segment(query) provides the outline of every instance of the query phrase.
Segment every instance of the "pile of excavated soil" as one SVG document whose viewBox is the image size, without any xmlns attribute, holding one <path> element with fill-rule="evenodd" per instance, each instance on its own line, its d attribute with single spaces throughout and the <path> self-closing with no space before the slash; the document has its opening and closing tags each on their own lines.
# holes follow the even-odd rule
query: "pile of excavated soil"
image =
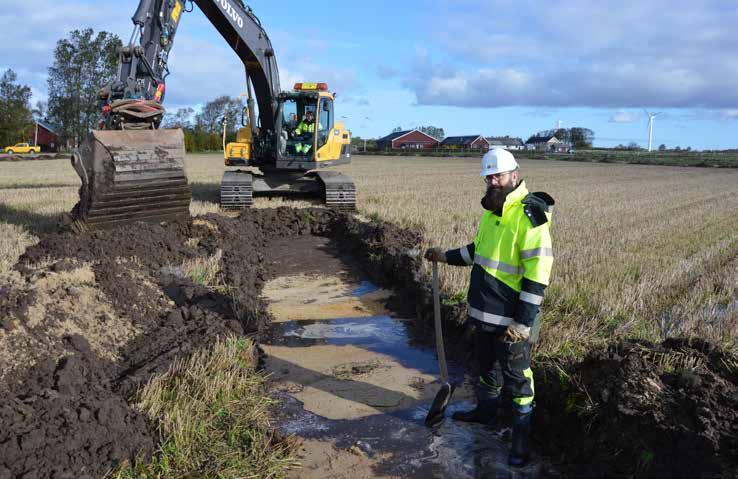
<svg viewBox="0 0 738 479">
<path fill-rule="evenodd" d="M 738 359 L 700 340 L 670 339 L 661 344 L 642 342 L 621 342 L 591 353 L 580 363 L 557 369 L 544 369 L 537 379 L 536 442 L 547 455 L 559 460 L 570 473 L 597 477 L 612 476 L 685 477 L 736 477 L 738 473 Z"/>
<path fill-rule="evenodd" d="M 159 433 L 127 400 L 152 375 L 165 371 L 172 361 L 226 334 L 260 333 L 269 317 L 259 296 L 264 282 L 276 275 L 268 259 L 271 242 L 309 234 L 331 237 L 336 249 L 354 253 L 375 279 L 387 284 L 408 281 L 419 291 L 421 282 L 415 277 L 420 259 L 406 256 L 406 251 L 420 244 L 420 236 L 387 224 L 363 223 L 341 213 L 321 209 L 299 210 L 280 208 L 271 210 L 250 210 L 235 219 L 211 215 L 190 222 L 146 224 L 115 230 L 74 235 L 70 233 L 52 234 L 27 250 L 8 277 L 0 279 L 0 391 L 0 479 L 11 477 L 101 477 L 121 462 L 154 453 Z M 200 260 L 217 262 L 218 289 L 196 284 L 183 273 L 183 264 Z"/>
</svg>

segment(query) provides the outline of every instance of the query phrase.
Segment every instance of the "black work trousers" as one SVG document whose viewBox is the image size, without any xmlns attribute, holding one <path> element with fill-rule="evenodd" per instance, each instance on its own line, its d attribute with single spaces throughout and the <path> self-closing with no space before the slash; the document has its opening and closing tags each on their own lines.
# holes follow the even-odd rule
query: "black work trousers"
<svg viewBox="0 0 738 479">
<path fill-rule="evenodd" d="M 530 345 L 529 341 L 508 342 L 504 340 L 506 327 L 491 327 L 477 323 L 474 340 L 475 346 L 475 357 L 480 369 L 478 388 L 480 397 L 499 397 L 504 390 L 512 397 L 513 407 L 520 412 L 526 412 L 531 409 L 534 396 L 534 383 L 532 371 L 530 367 Z"/>
</svg>

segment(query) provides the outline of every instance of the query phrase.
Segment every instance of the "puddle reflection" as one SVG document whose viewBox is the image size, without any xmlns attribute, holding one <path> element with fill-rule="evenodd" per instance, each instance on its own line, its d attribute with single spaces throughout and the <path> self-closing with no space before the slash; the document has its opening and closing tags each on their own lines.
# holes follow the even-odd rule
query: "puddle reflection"
<svg viewBox="0 0 738 479">
<path fill-rule="evenodd" d="M 307 321 L 293 321 L 275 324 L 271 340 L 265 344 L 293 347 L 308 347 L 316 345 L 358 346 L 364 349 L 391 357 L 403 366 L 433 375 L 438 375 L 438 364 L 435 349 L 421 348 L 411 343 L 409 335 L 407 321 L 384 315 L 380 316 Z M 451 382 L 460 383 L 464 381 L 464 369 L 451 361 L 448 366 Z"/>
<path fill-rule="evenodd" d="M 358 297 L 366 295 L 380 290 L 380 287 L 376 285 L 369 281 L 363 280 L 365 281 L 361 281 L 360 285 L 353 290 L 351 294 L 353 296 Z"/>
</svg>

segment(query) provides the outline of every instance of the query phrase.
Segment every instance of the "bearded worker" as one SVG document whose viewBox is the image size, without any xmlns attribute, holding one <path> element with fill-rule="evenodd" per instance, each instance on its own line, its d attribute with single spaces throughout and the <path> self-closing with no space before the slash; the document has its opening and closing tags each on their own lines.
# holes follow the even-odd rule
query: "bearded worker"
<svg viewBox="0 0 738 479">
<path fill-rule="evenodd" d="M 489 424 L 495 419 L 503 387 L 512 398 L 513 413 L 512 444 L 508 460 L 510 465 L 519 466 L 526 464 L 529 458 L 529 440 L 534 394 L 534 382 L 530 362 L 530 345 L 537 340 L 540 326 L 540 311 L 545 289 L 549 282 L 553 262 L 552 243 L 549 227 L 554 200 L 546 193 L 529 193 L 522 178 L 518 164 L 511 153 L 502 149 L 494 149 L 483 155 L 481 175 L 486 181 L 486 193 L 482 201 L 484 211 L 474 242 L 460 248 L 445 251 L 440 248 L 431 248 L 424 253 L 427 260 L 459 266 L 472 266 L 468 296 L 468 320 L 474 328 L 475 356 L 481 370 L 476 390 L 477 402 L 474 410 L 454 413 L 452 418 L 462 421 Z"/>
</svg>

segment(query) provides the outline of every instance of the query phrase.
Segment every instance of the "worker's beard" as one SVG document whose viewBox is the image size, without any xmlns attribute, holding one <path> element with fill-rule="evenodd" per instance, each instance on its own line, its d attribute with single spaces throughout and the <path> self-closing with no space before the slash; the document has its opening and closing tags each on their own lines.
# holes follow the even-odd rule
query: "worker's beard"
<svg viewBox="0 0 738 479">
<path fill-rule="evenodd" d="M 488 187 L 484 196 L 481 201 L 483 208 L 499 215 L 502 211 L 507 195 L 515 189 L 515 184 L 509 184 L 509 185 L 497 187 Z"/>
</svg>

